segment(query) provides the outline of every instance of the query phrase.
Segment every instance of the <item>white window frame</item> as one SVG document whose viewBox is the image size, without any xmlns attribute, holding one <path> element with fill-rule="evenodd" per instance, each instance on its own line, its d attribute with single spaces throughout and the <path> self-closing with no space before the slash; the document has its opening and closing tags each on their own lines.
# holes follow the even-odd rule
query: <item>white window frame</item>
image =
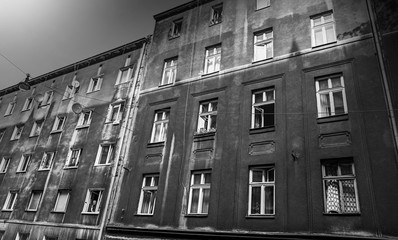
<svg viewBox="0 0 398 240">
<path fill-rule="evenodd" d="M 66 160 L 64 168 L 76 168 L 78 167 L 81 154 L 82 150 L 81 148 L 76 149 L 72 148 L 73 149 L 70 149 L 68 153 L 67 160 Z M 73 155 L 75 159 L 75 164 L 71 165 L 72 160 L 71 162 Z M 74 156 L 75 154 L 78 156 Z"/>
<path fill-rule="evenodd" d="M 269 30 L 266 30 L 254 33 L 254 53 L 253 60 L 254 62 L 273 58 L 274 53 L 273 52 L 273 30 L 271 29 L 267 29 Z M 267 54 L 267 48 L 269 47 L 271 48 L 271 52 L 269 56 Z M 258 39 L 261 35 L 262 39 L 263 40 L 258 40 Z"/>
<path fill-rule="evenodd" d="M 73 98 L 78 92 L 80 87 L 76 87 L 73 85 L 67 85 L 63 96 L 62 100 L 65 100 Z"/>
<path fill-rule="evenodd" d="M 55 212 L 66 212 L 68 206 L 70 195 L 70 190 L 62 189 L 63 190 L 58 190 L 57 195 L 57 197 L 52 211 Z M 59 203 L 60 204 L 59 200 L 61 195 L 66 193 L 66 198 L 65 205 L 60 209 Z"/>
<path fill-rule="evenodd" d="M 16 191 L 9 191 L 4 204 L 2 210 L 6 210 L 11 211 L 14 209 L 16 202 L 16 200 L 18 196 L 18 192 Z"/>
<path fill-rule="evenodd" d="M 55 212 L 66 212 L 68 206 L 70 195 L 70 190 L 62 189 L 57 191 L 57 197 L 52 211 Z M 60 195 L 65 194 L 66 192 L 66 199 L 65 204 L 62 209 L 58 209 L 61 207 L 59 207 L 60 201 L 59 203 Z"/>
<path fill-rule="evenodd" d="M 50 170 L 52 166 L 53 161 L 55 154 L 55 152 L 44 152 L 43 156 L 41 160 L 40 165 L 38 170 Z M 45 163 L 48 162 L 48 167 L 45 167 Z"/>
<path fill-rule="evenodd" d="M 23 154 L 21 158 L 18 166 L 17 171 L 18 172 L 22 173 L 27 171 L 28 168 L 31 160 L 32 155 L 28 154 Z"/>
<path fill-rule="evenodd" d="M 192 172 L 191 177 L 189 194 L 188 203 L 188 214 L 201 215 L 207 215 L 209 211 L 205 212 L 204 211 L 203 207 L 204 195 L 204 190 L 211 190 L 211 172 L 209 171 L 194 171 L 196 172 Z M 192 202 L 193 190 L 195 190 L 198 189 L 199 191 L 198 203 L 197 212 L 192 212 Z M 195 175 L 200 175 L 200 184 L 194 184 L 194 179 Z M 205 174 L 210 174 L 210 183 L 205 183 Z M 209 206 L 207 210 L 211 209 L 210 208 L 210 200 L 211 192 L 209 192 Z"/>
<path fill-rule="evenodd" d="M 176 20 L 175 19 L 172 23 L 172 26 L 169 32 L 169 39 L 173 39 L 181 36 L 182 28 L 183 19 L 181 18 Z"/>
<path fill-rule="evenodd" d="M 13 101 L 8 104 L 4 117 L 5 116 L 13 115 L 12 114 L 15 108 L 16 104 L 16 103 L 17 102 Z"/>
<path fill-rule="evenodd" d="M 178 57 L 174 57 L 174 58 L 167 59 L 164 61 L 164 65 L 162 77 L 161 86 L 174 83 L 176 79 L 178 62 Z"/>
<path fill-rule="evenodd" d="M 90 81 L 87 92 L 88 93 L 99 91 L 101 88 L 103 79 L 102 75 L 100 76 L 92 77 L 90 80 Z M 97 81 L 96 85 L 94 85 L 95 81 Z"/>
<path fill-rule="evenodd" d="M 356 214 L 360 213 L 360 208 L 358 195 L 358 191 L 356 181 L 356 176 L 354 164 L 352 161 L 336 161 L 324 162 L 322 165 L 322 174 L 324 205 L 324 214 Z M 354 192 L 355 194 L 355 199 L 357 211 L 350 212 L 345 210 L 345 205 L 344 205 L 342 189 L 343 190 L 342 181 L 353 181 Z M 327 193 L 328 189 L 326 187 L 327 181 L 336 181 L 338 184 L 338 193 L 340 209 L 338 211 L 328 212 L 328 202 L 327 197 L 328 199 Z M 337 164 L 337 176 L 326 176 L 326 164 Z M 341 165 L 347 165 L 351 165 L 352 174 L 343 175 L 341 171 Z"/>
<path fill-rule="evenodd" d="M 59 115 L 55 117 L 54 124 L 52 130 L 52 132 L 59 132 L 63 130 L 66 120 L 66 116 L 62 115 Z M 61 120 L 62 118 L 62 122 Z"/>
<path fill-rule="evenodd" d="M 30 235 L 29 233 L 23 233 L 17 232 L 17 234 L 15 240 L 25 240 L 29 239 Z"/>
<path fill-rule="evenodd" d="M 270 0 L 257 0 L 256 5 L 256 10 L 258 10 L 269 7 L 270 5 Z"/>
<path fill-rule="evenodd" d="M 222 3 L 212 6 L 210 22 L 210 26 L 221 23 L 222 22 L 223 12 L 223 4 Z"/>
<path fill-rule="evenodd" d="M 11 158 L 9 157 L 2 157 L 2 159 L 0 163 L 0 173 L 6 173 L 10 162 L 11 160 Z"/>
<path fill-rule="evenodd" d="M 26 98 L 24 105 L 22 109 L 22 111 L 27 111 L 31 109 L 33 105 L 33 98 L 31 97 L 27 97 L 29 98 Z"/>
<path fill-rule="evenodd" d="M 40 106 L 45 106 L 50 104 L 52 100 L 53 95 L 53 91 L 52 90 L 50 91 L 45 92 L 43 99 L 40 104 Z"/>
<path fill-rule="evenodd" d="M 336 34 L 335 23 L 334 19 L 333 12 L 330 11 L 328 12 L 311 17 L 311 32 L 312 46 L 314 47 L 336 42 Z M 316 31 L 321 29 L 322 33 L 322 43 L 317 44 L 316 41 L 315 36 L 315 31 Z M 326 30 L 329 26 L 333 28 L 332 34 L 333 32 L 332 40 L 328 41 L 328 36 L 327 38 Z M 321 23 L 319 25 L 315 26 L 315 20 L 320 18 L 321 19 Z M 329 21 L 325 21 L 325 16 L 329 16 L 330 14 L 331 18 Z"/>
<path fill-rule="evenodd" d="M 161 110 L 155 111 L 154 121 L 152 129 L 151 139 L 150 143 L 162 142 L 166 141 L 169 119 L 170 112 L 169 109 L 165 109 Z M 160 136 L 156 135 L 156 130 L 158 125 L 160 125 L 159 131 L 159 135 Z M 159 115 L 161 115 L 160 119 L 159 120 Z"/>
<path fill-rule="evenodd" d="M 131 81 L 132 78 L 133 68 L 132 68 L 128 66 L 126 67 L 120 68 L 119 71 L 116 83 L 115 85 L 126 83 Z M 125 73 L 126 71 L 126 75 L 127 74 L 125 78 L 123 78 L 123 73 Z"/>
<path fill-rule="evenodd" d="M 159 174 L 147 174 L 149 175 L 144 175 L 143 178 L 140 196 L 138 207 L 137 214 L 142 215 L 153 215 L 154 213 L 156 203 L 157 195 L 159 180 Z M 151 196 L 148 203 L 147 202 L 148 207 L 145 212 L 143 208 L 144 204 L 144 196 L 146 192 L 150 192 Z M 150 183 L 149 186 L 145 186 L 145 184 L 149 179 Z"/>
<path fill-rule="evenodd" d="M 15 140 L 20 139 L 21 135 L 22 137 L 23 128 L 24 130 L 24 125 L 19 125 L 15 126 L 10 140 Z M 18 135 L 18 131 L 20 131 L 19 133 Z"/>
<path fill-rule="evenodd" d="M 251 216 L 260 216 L 275 215 L 275 168 L 273 167 L 266 167 L 261 166 L 257 167 L 251 167 L 249 171 L 249 186 L 248 209 L 248 215 Z M 252 189 L 254 188 L 258 188 L 259 186 L 261 190 L 260 195 L 261 193 L 260 200 L 260 213 L 253 213 L 251 212 L 252 208 Z M 273 194 L 272 203 L 272 213 L 266 213 L 266 209 L 265 202 L 266 198 L 265 193 L 265 189 L 272 187 Z M 260 182 L 254 182 L 253 179 L 253 171 L 261 171 L 262 173 L 262 181 Z M 272 172 L 273 179 L 270 178 L 270 172 Z"/>
<path fill-rule="evenodd" d="M 218 99 L 214 99 L 212 100 L 204 101 L 200 103 L 199 108 L 199 114 L 197 128 L 197 134 L 212 132 L 216 131 L 217 126 L 213 127 L 212 126 L 214 118 L 217 122 L 217 119 Z M 203 112 L 204 108 L 204 104 L 208 106 L 207 112 Z"/>
<path fill-rule="evenodd" d="M 271 88 L 267 88 L 259 90 L 254 90 L 252 93 L 252 109 L 251 114 L 252 112 L 251 123 L 251 128 L 254 129 L 271 127 L 275 126 L 275 112 L 276 110 L 275 105 L 276 107 L 275 98 L 275 89 L 276 88 L 272 87 Z M 265 112 L 261 117 L 261 124 L 258 126 L 256 126 L 256 115 L 255 117 L 256 112 L 259 108 L 260 107 L 266 105 L 270 105 L 272 104 L 274 105 L 273 120 L 273 124 L 271 125 L 265 125 Z M 263 101 L 259 103 L 256 103 L 255 100 L 256 95 L 260 93 L 261 94 L 262 92 L 262 97 Z M 268 99 L 267 92 L 273 92 L 272 97 L 273 95 L 273 99 Z"/>
<path fill-rule="evenodd" d="M 86 127 L 90 126 L 92 118 L 92 111 L 82 111 L 79 116 L 78 122 L 77 124 L 77 128 Z M 85 117 L 88 116 L 87 120 L 86 121 Z"/>
<path fill-rule="evenodd" d="M 114 124 L 119 124 L 122 119 L 123 112 L 124 108 L 124 102 L 120 103 L 114 103 L 109 105 L 108 112 L 106 120 L 106 123 L 110 123 L 112 122 Z M 117 111 L 117 114 L 115 120 L 112 120 L 112 118 L 114 115 L 114 111 Z"/>
<path fill-rule="evenodd" d="M 88 189 L 86 196 L 82 213 L 85 214 L 98 214 L 100 213 L 101 203 L 104 191 L 103 189 Z M 98 192 L 98 199 L 95 208 L 90 210 L 91 200 L 91 196 L 93 193 L 94 192 Z"/>
<path fill-rule="evenodd" d="M 35 121 L 33 125 L 29 136 L 31 137 L 35 136 L 39 136 L 42 130 L 44 124 L 44 120 L 37 120 L 39 121 Z"/>
<path fill-rule="evenodd" d="M 221 60 L 222 48 L 221 44 L 217 44 L 206 48 L 205 55 L 205 62 L 204 73 L 207 74 L 214 73 L 220 71 L 221 67 Z M 213 65 L 211 65 L 211 62 L 213 62 Z M 217 63 L 218 61 L 218 65 Z"/>
<path fill-rule="evenodd" d="M 95 164 L 95 166 L 99 166 L 108 165 L 111 163 L 114 149 L 114 144 L 100 144 L 98 149 Z M 102 156 L 102 152 L 105 147 L 109 147 L 105 163 L 100 163 L 101 158 Z"/>
<path fill-rule="evenodd" d="M 317 102 L 318 118 L 320 118 L 338 115 L 343 115 L 348 113 L 348 110 L 346 97 L 345 90 L 344 79 L 342 74 L 336 74 L 338 75 L 333 75 L 326 77 L 317 78 L 315 81 L 316 93 Z M 336 93 L 340 93 L 341 91 L 342 95 L 342 99 L 343 103 L 344 113 L 342 113 L 336 114 L 335 104 L 333 95 Z M 325 112 L 322 110 L 321 99 L 321 95 L 325 95 L 327 94 L 328 95 L 328 99 L 330 104 L 329 112 Z M 328 88 L 326 89 L 320 90 L 319 82 L 325 80 L 329 81 L 328 82 Z M 332 85 L 332 78 L 336 78 L 337 77 L 341 78 L 340 79 L 340 85 L 342 86 L 334 87 Z"/>
<path fill-rule="evenodd" d="M 41 200 L 43 191 L 32 191 L 31 196 L 30 194 L 30 199 L 26 209 L 26 211 L 37 211 L 40 205 Z M 33 197 L 37 195 L 38 194 L 39 196 L 38 201 L 36 206 L 32 206 Z"/>
</svg>

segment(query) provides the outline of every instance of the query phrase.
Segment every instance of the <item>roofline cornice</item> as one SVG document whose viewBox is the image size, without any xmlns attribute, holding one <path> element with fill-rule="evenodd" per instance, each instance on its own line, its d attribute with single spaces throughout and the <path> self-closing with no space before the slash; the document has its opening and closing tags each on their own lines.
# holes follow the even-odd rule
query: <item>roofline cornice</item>
<svg viewBox="0 0 398 240">
<path fill-rule="evenodd" d="M 188 10 L 204 4 L 210 2 L 215 1 L 213 0 L 194 0 L 189 2 L 178 6 L 168 10 L 160 13 L 153 16 L 156 21 L 159 21 L 164 19 L 175 15 Z"/>
</svg>

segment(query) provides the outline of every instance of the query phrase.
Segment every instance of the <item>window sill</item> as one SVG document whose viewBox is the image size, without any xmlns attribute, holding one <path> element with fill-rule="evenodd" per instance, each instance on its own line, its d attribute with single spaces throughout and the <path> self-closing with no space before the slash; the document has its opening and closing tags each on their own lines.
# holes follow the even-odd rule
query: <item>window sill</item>
<svg viewBox="0 0 398 240">
<path fill-rule="evenodd" d="M 106 124 L 119 125 L 120 123 L 120 121 L 116 121 L 112 122 L 113 121 L 109 121 L 104 123 Z"/>
<path fill-rule="evenodd" d="M 51 104 L 41 104 L 37 107 L 40 108 L 45 107 Z"/>
<path fill-rule="evenodd" d="M 26 171 L 16 171 L 16 173 L 26 173 Z"/>
<path fill-rule="evenodd" d="M 12 212 L 14 210 L 12 209 L 3 209 L 0 211 L 5 212 Z"/>
<path fill-rule="evenodd" d="M 38 136 L 40 135 L 30 135 L 29 138 L 39 137 Z"/>
<path fill-rule="evenodd" d="M 250 129 L 249 132 L 251 134 L 257 134 L 269 132 L 274 132 L 275 130 L 275 126 L 270 126 L 270 127 L 254 128 Z"/>
<path fill-rule="evenodd" d="M 172 40 L 180 37 L 181 35 L 180 33 L 179 35 L 171 36 L 168 37 L 168 40 Z"/>
<path fill-rule="evenodd" d="M 163 147 L 164 147 L 165 143 L 163 140 L 162 142 L 160 142 L 148 143 L 147 146 L 148 148 Z"/>
<path fill-rule="evenodd" d="M 160 88 L 169 87 L 167 86 L 171 86 L 175 83 L 173 82 L 171 83 L 164 84 L 157 86 Z"/>
<path fill-rule="evenodd" d="M 27 209 L 24 211 L 29 212 L 37 212 L 37 209 Z"/>
<path fill-rule="evenodd" d="M 97 215 L 100 213 L 98 212 L 81 212 L 82 215 Z"/>
<path fill-rule="evenodd" d="M 130 79 L 129 81 L 117 83 L 115 83 L 115 86 L 126 84 L 130 82 Z"/>
<path fill-rule="evenodd" d="M 201 218 L 209 217 L 208 216 L 208 214 L 186 214 L 185 217 Z"/>
<path fill-rule="evenodd" d="M 76 169 L 79 167 L 77 166 L 73 166 L 71 167 L 64 167 L 64 170 L 72 169 Z"/>
<path fill-rule="evenodd" d="M 213 75 L 217 75 L 215 74 L 219 73 L 219 71 L 213 71 L 215 72 L 205 73 L 201 74 L 201 77 L 205 77 Z"/>
<path fill-rule="evenodd" d="M 51 169 L 49 168 L 47 169 L 38 169 L 38 171 L 49 171 Z"/>
<path fill-rule="evenodd" d="M 268 6 L 260 8 L 256 8 L 255 12 L 256 11 L 259 11 L 265 9 L 270 8 L 271 5 Z"/>
<path fill-rule="evenodd" d="M 54 130 L 49 133 L 52 134 L 60 133 L 63 131 L 61 130 Z"/>
<path fill-rule="evenodd" d="M 86 92 L 86 94 L 89 94 L 100 91 L 100 89 L 96 90 L 94 90 Z"/>
<path fill-rule="evenodd" d="M 143 217 L 153 217 L 153 214 L 145 214 L 141 213 L 138 213 L 134 214 L 134 216 Z"/>
<path fill-rule="evenodd" d="M 77 128 L 75 129 L 82 129 L 87 128 L 91 125 L 80 125 L 75 127 Z"/>
<path fill-rule="evenodd" d="M 318 45 L 312 46 L 312 49 L 314 49 L 322 47 L 327 45 L 336 44 L 337 43 L 337 39 L 336 41 L 326 43 Z"/>
<path fill-rule="evenodd" d="M 7 172 L 0 172 L 0 174 L 5 174 Z"/>
<path fill-rule="evenodd" d="M 4 117 L 11 116 L 13 114 L 5 114 Z"/>
<path fill-rule="evenodd" d="M 16 141 L 20 139 L 18 138 L 13 138 L 15 139 L 10 139 L 10 141 Z"/>
<path fill-rule="evenodd" d="M 31 109 L 25 109 L 21 110 L 21 112 L 26 112 L 30 110 Z"/>
<path fill-rule="evenodd" d="M 222 23 L 222 20 L 215 22 L 211 22 L 209 23 L 209 27 L 211 27 Z"/>
<path fill-rule="evenodd" d="M 252 64 L 262 63 L 263 62 L 272 61 L 273 59 L 273 57 L 270 57 L 268 58 L 256 60 L 254 60 L 253 59 Z"/>
<path fill-rule="evenodd" d="M 106 164 L 95 164 L 94 167 L 104 167 L 112 165 L 110 164 L 112 163 L 108 163 Z"/>
<path fill-rule="evenodd" d="M 64 214 L 67 212 L 65 211 L 51 211 L 51 213 L 56 214 Z"/>
<path fill-rule="evenodd" d="M 246 218 L 249 219 L 275 219 L 275 215 L 246 215 Z"/>
<path fill-rule="evenodd" d="M 216 133 L 216 131 L 212 131 L 210 132 L 198 133 L 194 133 L 194 139 L 200 139 L 210 137 L 214 137 Z"/>
<path fill-rule="evenodd" d="M 347 216 L 359 216 L 362 214 L 358 213 L 323 213 L 324 216 L 342 216 L 340 217 Z"/>
<path fill-rule="evenodd" d="M 344 121 L 348 120 L 348 114 L 342 114 L 340 115 L 328 116 L 326 117 L 318 118 L 317 121 L 318 124 L 334 122 L 339 121 Z"/>
</svg>

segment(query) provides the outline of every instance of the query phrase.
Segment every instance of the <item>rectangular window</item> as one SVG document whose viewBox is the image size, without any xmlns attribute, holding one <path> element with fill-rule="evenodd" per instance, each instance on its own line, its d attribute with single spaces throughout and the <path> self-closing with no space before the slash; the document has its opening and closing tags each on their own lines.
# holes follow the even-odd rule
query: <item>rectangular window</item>
<svg viewBox="0 0 398 240">
<path fill-rule="evenodd" d="M 178 58 L 176 57 L 174 58 L 173 58 L 165 60 L 164 65 L 162 80 L 161 85 L 165 85 L 173 83 L 175 81 L 177 72 L 177 66 Z"/>
<path fill-rule="evenodd" d="M 169 110 L 158 110 L 160 111 L 156 111 L 155 114 L 154 122 L 152 130 L 151 143 L 160 142 L 162 142 L 166 140 L 167 132 L 169 117 Z"/>
<path fill-rule="evenodd" d="M 182 25 L 182 19 L 177 19 L 179 20 L 176 20 L 172 22 L 172 26 L 169 32 L 169 39 L 171 39 L 179 37 L 181 35 Z"/>
<path fill-rule="evenodd" d="M 274 126 L 275 116 L 274 117 L 275 111 L 275 88 L 269 88 L 267 89 L 253 91 L 252 96 L 252 129 L 259 128 L 270 127 Z"/>
<path fill-rule="evenodd" d="M 92 78 L 91 78 L 88 89 L 87 93 L 98 91 L 101 89 L 102 81 L 103 78 L 101 77 L 94 77 Z"/>
<path fill-rule="evenodd" d="M 333 75 L 327 77 L 317 78 L 315 82 L 316 88 L 317 105 L 318 113 L 318 118 L 344 114 L 348 114 L 344 82 L 343 75 Z"/>
<path fill-rule="evenodd" d="M 210 25 L 214 25 L 222 22 L 223 6 L 222 4 L 219 4 L 212 7 L 212 9 L 210 23 Z"/>
<path fill-rule="evenodd" d="M 52 100 L 53 95 L 53 91 L 48 91 L 44 94 L 43 99 L 40 104 L 40 106 L 45 106 L 50 104 Z"/>
<path fill-rule="evenodd" d="M 13 210 L 14 208 L 15 202 L 16 204 L 17 195 L 18 195 L 16 191 L 10 191 L 7 196 L 6 200 L 3 207 L 3 210 Z"/>
<path fill-rule="evenodd" d="M 109 143 L 108 145 L 102 144 L 104 145 L 100 145 L 97 154 L 96 161 L 95 165 L 106 165 L 110 163 L 112 159 L 113 155 L 114 145 L 110 145 Z"/>
<path fill-rule="evenodd" d="M 31 130 L 30 134 L 31 138 L 33 136 L 39 136 L 43 126 L 44 121 L 42 120 L 38 121 L 35 121 Z"/>
<path fill-rule="evenodd" d="M 97 215 L 100 211 L 100 206 L 102 198 L 103 192 L 103 190 L 97 190 L 89 189 L 87 193 L 87 194 L 84 206 L 83 213 L 97 213 Z"/>
<path fill-rule="evenodd" d="M 118 77 L 116 83 L 116 84 L 120 84 L 125 83 L 130 81 L 132 77 L 132 69 L 128 67 L 125 67 L 119 70 L 119 72 Z"/>
<path fill-rule="evenodd" d="M 258 61 L 268 59 L 273 57 L 273 31 L 271 30 L 268 30 L 264 31 L 258 32 L 254 34 L 254 61 Z"/>
<path fill-rule="evenodd" d="M 254 167 L 250 169 L 249 176 L 249 192 L 248 211 L 248 215 L 275 215 L 275 171 L 273 167 Z"/>
<path fill-rule="evenodd" d="M 15 126 L 10 140 L 16 140 L 20 138 L 22 134 L 24 126 L 22 125 L 18 125 L 20 126 Z"/>
<path fill-rule="evenodd" d="M 45 236 L 44 235 L 43 240 L 58 240 L 58 238 L 57 237 L 53 237 Z"/>
<path fill-rule="evenodd" d="M 45 152 L 43 155 L 43 157 L 40 164 L 39 169 L 40 170 L 49 170 L 51 167 L 52 163 L 55 153 L 53 152 Z"/>
<path fill-rule="evenodd" d="M 16 103 L 17 102 L 10 102 L 8 105 L 4 116 L 7 116 L 12 114 L 14 110 Z"/>
<path fill-rule="evenodd" d="M 138 209 L 138 214 L 151 215 L 153 215 L 156 201 L 159 178 L 159 175 L 146 175 L 145 177 L 144 175 L 141 191 Z"/>
<path fill-rule="evenodd" d="M 52 131 L 54 132 L 57 131 L 62 131 L 63 128 L 65 123 L 66 117 L 64 116 L 56 116 L 53 127 Z"/>
<path fill-rule="evenodd" d="M 325 213 L 335 214 L 354 213 L 359 213 L 359 205 L 354 165 L 351 161 L 345 160 L 340 161 L 327 161 L 322 164 L 323 179 L 324 195 L 324 201 Z"/>
<path fill-rule="evenodd" d="M 270 0 L 257 0 L 256 8 L 257 10 L 271 6 L 270 5 Z"/>
<path fill-rule="evenodd" d="M 107 115 L 106 122 L 112 122 L 115 124 L 119 124 L 122 118 L 123 111 L 124 105 L 123 103 L 119 103 L 117 104 L 111 104 L 108 109 L 108 113 Z"/>
<path fill-rule="evenodd" d="M 317 46 L 329 43 L 334 42 L 336 41 L 335 24 L 333 14 L 332 12 L 328 12 L 323 14 L 315 16 L 311 18 L 312 38 L 312 46 Z"/>
<path fill-rule="evenodd" d="M 197 132 L 198 133 L 216 132 L 217 114 L 217 109 L 218 101 L 216 100 L 210 100 L 212 101 L 207 101 L 200 103 L 199 110 L 199 114 Z"/>
<path fill-rule="evenodd" d="M 194 172 L 191 176 L 190 190 L 189 194 L 188 211 L 189 214 L 208 214 L 210 197 L 211 176 L 211 172 Z"/>
<path fill-rule="evenodd" d="M 6 173 L 8 166 L 10 162 L 10 158 L 8 157 L 3 157 L 0 163 L 0 173 Z"/>
<path fill-rule="evenodd" d="M 27 205 L 27 210 L 30 211 L 37 211 L 37 210 L 39 206 L 42 194 L 42 191 L 32 191 L 28 206 Z"/>
<path fill-rule="evenodd" d="M 66 89 L 63 96 L 62 100 L 64 100 L 72 98 L 78 93 L 79 89 L 79 84 L 75 84 L 77 83 L 78 83 L 78 82 L 74 80 L 71 85 L 67 85 Z"/>
<path fill-rule="evenodd" d="M 79 158 L 81 154 L 82 149 L 71 149 L 69 152 L 66 163 L 65 164 L 65 168 L 70 168 L 77 167 L 79 162 Z"/>
<path fill-rule="evenodd" d="M 77 125 L 77 127 L 82 127 L 89 126 L 91 122 L 92 112 L 93 111 L 84 111 L 80 113 Z"/>
<path fill-rule="evenodd" d="M 57 196 L 53 211 L 56 212 L 66 212 L 67 207 L 69 199 L 69 190 L 59 190 Z"/>
<path fill-rule="evenodd" d="M 15 240 L 28 240 L 29 238 L 29 233 L 23 233 L 17 232 L 17 234 Z"/>
<path fill-rule="evenodd" d="M 213 46 L 206 48 L 205 61 L 205 68 L 204 70 L 205 74 L 216 72 L 220 70 L 221 56 L 221 45 L 215 45 L 217 46 Z"/>
<path fill-rule="evenodd" d="M 27 98 L 25 101 L 24 105 L 22 109 L 22 111 L 26 111 L 31 109 L 33 104 L 33 98 L 29 97 L 31 98 Z"/>
<path fill-rule="evenodd" d="M 18 172 L 26 172 L 30 162 L 31 156 L 32 155 L 23 155 L 21 158 L 17 171 Z"/>
</svg>

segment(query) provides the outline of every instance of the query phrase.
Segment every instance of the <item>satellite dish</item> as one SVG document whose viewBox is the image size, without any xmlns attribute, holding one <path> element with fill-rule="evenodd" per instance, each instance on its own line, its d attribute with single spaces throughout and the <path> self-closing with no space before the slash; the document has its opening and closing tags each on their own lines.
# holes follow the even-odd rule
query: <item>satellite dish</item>
<svg viewBox="0 0 398 240">
<path fill-rule="evenodd" d="M 26 91 L 31 89 L 29 88 L 31 88 L 29 84 L 24 81 L 23 81 L 19 83 L 18 84 L 18 88 L 21 90 Z"/>
<path fill-rule="evenodd" d="M 74 80 L 73 80 L 71 84 L 74 88 L 78 88 L 80 85 L 80 83 L 78 81 Z"/>
<path fill-rule="evenodd" d="M 79 114 L 83 111 L 83 107 L 80 105 L 82 104 L 76 103 L 75 102 L 72 106 L 72 110 L 75 114 Z"/>
<path fill-rule="evenodd" d="M 39 103 L 43 101 L 43 97 L 44 98 L 42 94 L 37 94 L 34 96 L 34 100 Z"/>
</svg>

